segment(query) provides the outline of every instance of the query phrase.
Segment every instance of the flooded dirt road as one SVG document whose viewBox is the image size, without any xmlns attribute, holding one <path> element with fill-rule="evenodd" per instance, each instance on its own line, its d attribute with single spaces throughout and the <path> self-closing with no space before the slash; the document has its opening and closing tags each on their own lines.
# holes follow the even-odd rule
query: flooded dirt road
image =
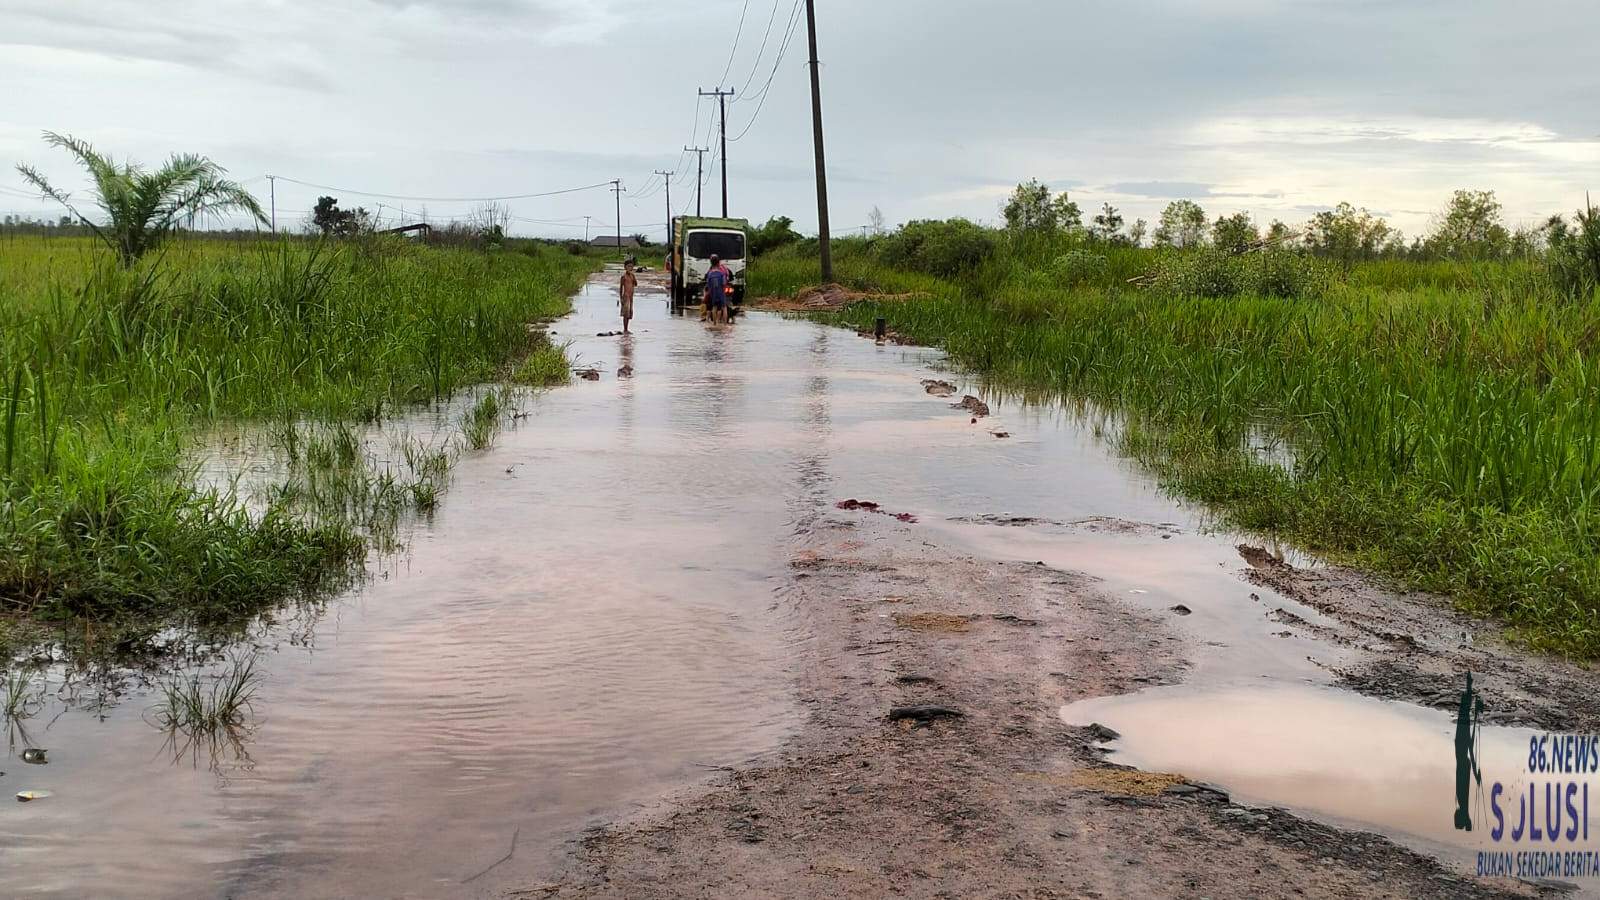
<svg viewBox="0 0 1600 900">
<path fill-rule="evenodd" d="M 50 749 L 48 766 L 7 759 L 0 787 L 53 791 L 46 800 L 0 807 L 0 893 L 9 896 L 767 896 L 1490 895 L 1535 887 L 1464 880 L 1475 840 L 1450 828 L 1453 724 L 1446 709 L 1465 669 L 1486 673 L 1485 767 L 1499 766 L 1531 729 L 1600 730 L 1587 672 L 1519 655 L 1426 598 L 1394 598 L 1344 571 L 1236 547 L 1107 450 L 1092 423 L 1062 408 L 1011 406 L 939 368 L 940 355 L 758 312 L 728 331 L 669 316 L 659 295 L 642 291 L 632 338 L 594 336 L 619 327 L 610 284 L 592 282 L 554 331 L 599 378 L 536 396 L 490 450 L 463 458 L 439 512 L 413 534 L 407 554 L 325 609 L 259 628 L 264 678 L 244 755 L 178 755 L 147 718 L 155 697 L 135 678 L 109 696 L 51 694 L 24 744 Z M 951 408 L 966 392 L 983 396 L 993 415 Z M 923 381 L 954 381 L 954 397 Z"/>
</svg>

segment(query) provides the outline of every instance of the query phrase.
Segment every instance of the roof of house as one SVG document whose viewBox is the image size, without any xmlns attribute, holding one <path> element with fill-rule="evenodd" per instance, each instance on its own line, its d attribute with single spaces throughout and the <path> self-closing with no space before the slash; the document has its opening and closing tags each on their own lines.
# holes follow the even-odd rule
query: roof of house
<svg viewBox="0 0 1600 900">
<path fill-rule="evenodd" d="M 607 235 L 593 238 L 591 242 L 592 246 L 611 247 L 638 247 L 640 245 L 637 239 L 631 236 L 623 236 L 620 240 L 614 235 Z"/>
</svg>

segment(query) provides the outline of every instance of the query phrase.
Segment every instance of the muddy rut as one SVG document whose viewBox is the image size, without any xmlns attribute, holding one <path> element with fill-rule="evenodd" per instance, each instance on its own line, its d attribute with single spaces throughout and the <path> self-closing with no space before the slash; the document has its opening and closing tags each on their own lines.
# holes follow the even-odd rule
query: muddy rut
<svg viewBox="0 0 1600 900">
<path fill-rule="evenodd" d="M 1159 615 L 1128 609 L 1092 577 L 1022 562 L 996 562 L 953 553 L 906 526 L 855 513 L 827 516 L 805 534 L 794 552 L 791 592 L 813 636 L 799 692 L 808 714 L 805 729 L 774 761 L 728 772 L 703 792 L 690 792 L 632 820 L 595 831 L 584 839 L 565 878 L 519 890 L 514 896 L 595 897 L 818 896 L 1025 897 L 1221 896 L 1490 897 L 1537 895 L 1530 885 L 1469 879 L 1376 833 L 1332 828 L 1279 809 L 1236 806 L 1223 787 L 1193 783 L 1181 773 L 1142 772 L 1107 761 L 1102 744 L 1116 734 L 1102 725 L 1068 726 L 1057 710 L 1078 700 L 1180 682 L 1197 647 Z M 949 711 L 922 719 L 893 716 L 909 706 Z"/>
</svg>

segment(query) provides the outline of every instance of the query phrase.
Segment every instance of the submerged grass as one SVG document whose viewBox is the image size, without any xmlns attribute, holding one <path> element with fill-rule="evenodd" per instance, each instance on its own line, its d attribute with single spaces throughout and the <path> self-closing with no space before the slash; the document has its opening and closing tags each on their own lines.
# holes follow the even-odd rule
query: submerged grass
<svg viewBox="0 0 1600 900">
<path fill-rule="evenodd" d="M 491 391 L 485 393 L 474 405 L 462 414 L 460 429 L 469 450 L 480 451 L 490 447 L 499 429 L 501 414 L 501 399 L 497 392 Z"/>
<path fill-rule="evenodd" d="M 227 669 L 216 676 L 204 679 L 197 673 L 185 677 L 174 674 L 160 685 L 162 697 L 154 711 L 157 724 L 165 729 L 184 733 L 189 736 L 210 735 L 246 727 L 261 677 L 256 670 L 257 658 L 254 653 L 232 659 Z"/>
<path fill-rule="evenodd" d="M 21 239 L 0 246 L 0 417 L 0 636 L 36 634 L 27 622 L 138 621 L 153 626 L 229 621 L 281 599 L 321 590 L 363 556 L 365 529 L 399 508 L 430 509 L 436 502 L 451 455 L 423 446 L 402 451 L 408 466 L 374 466 L 357 426 L 369 428 L 412 403 L 446 399 L 464 387 L 493 381 L 548 347 L 527 323 L 559 316 L 595 261 L 547 247 L 509 254 L 425 248 L 386 238 L 363 243 L 187 241 L 126 271 L 87 241 Z M 274 424 L 274 441 L 293 467 L 280 495 L 256 504 L 228 489 L 201 486 L 184 462 L 200 434 L 218 422 L 255 421 Z"/>
<path fill-rule="evenodd" d="M 829 318 L 862 329 L 882 315 L 903 336 L 945 348 L 958 362 L 1024 394 L 1075 397 L 1120 414 L 1123 448 L 1154 466 L 1171 490 L 1209 505 L 1226 525 L 1282 535 L 1310 550 L 1398 577 L 1409 585 L 1450 593 L 1465 610 L 1499 619 L 1531 645 L 1587 659 L 1600 653 L 1600 295 L 1574 300 L 1558 291 L 1536 264 L 1373 263 L 1343 271 L 1318 299 L 1165 297 L 1118 283 L 1115 277 L 1064 287 L 1022 255 L 1003 251 L 970 278 L 945 282 L 893 271 L 848 245 L 836 265 L 846 285 L 918 293 L 912 300 L 859 304 Z M 814 277 L 815 261 L 794 252 L 761 259 L 752 271 L 758 293 L 782 293 Z M 1259 455 L 1262 440 L 1284 448 L 1286 463 Z"/>
</svg>

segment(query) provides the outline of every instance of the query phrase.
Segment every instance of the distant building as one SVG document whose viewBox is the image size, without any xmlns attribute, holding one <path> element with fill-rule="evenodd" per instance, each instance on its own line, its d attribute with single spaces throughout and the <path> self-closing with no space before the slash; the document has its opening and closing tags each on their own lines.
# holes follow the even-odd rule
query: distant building
<svg viewBox="0 0 1600 900">
<path fill-rule="evenodd" d="M 619 247 L 626 248 L 637 248 L 641 246 L 637 238 L 632 236 L 623 236 L 620 240 L 614 235 L 596 237 L 590 242 L 593 247 L 615 248 Z"/>
</svg>

